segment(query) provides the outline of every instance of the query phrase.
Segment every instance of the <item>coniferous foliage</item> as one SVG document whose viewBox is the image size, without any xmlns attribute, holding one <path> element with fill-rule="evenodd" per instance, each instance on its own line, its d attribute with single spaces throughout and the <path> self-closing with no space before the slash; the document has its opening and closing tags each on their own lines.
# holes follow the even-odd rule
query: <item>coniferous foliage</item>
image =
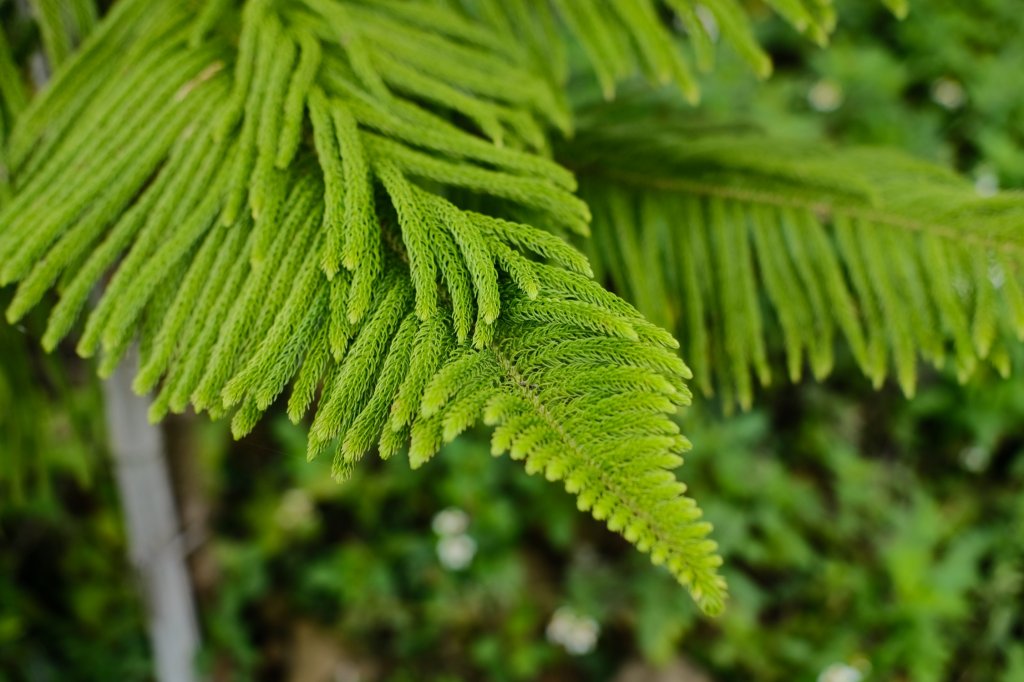
<svg viewBox="0 0 1024 682">
<path fill-rule="evenodd" d="M 772 70 L 738 0 L 504 1 L 216 0 L 119 0 L 69 57 L 96 15 L 88 10 L 68 14 L 41 0 L 37 16 L 53 79 L 31 101 L 9 47 L 0 42 L 0 284 L 17 286 L 6 317 L 14 323 L 56 290 L 42 345 L 52 350 L 82 322 L 75 346 L 109 375 L 135 342 L 141 351 L 136 390 L 154 393 L 152 419 L 189 408 L 229 416 L 239 437 L 286 391 L 288 415 L 298 422 L 316 405 L 309 431 L 309 457 L 330 453 L 340 479 L 373 447 L 385 458 L 406 449 L 415 468 L 481 418 L 494 427 L 493 446 L 576 494 L 579 505 L 670 569 L 708 613 L 721 610 L 725 594 L 709 526 L 672 472 L 689 445 L 671 416 L 691 399 L 677 341 L 655 323 L 679 329 L 699 387 L 751 401 L 751 370 L 765 384 L 769 376 L 761 291 L 780 321 L 791 378 L 799 378 L 805 353 L 816 377 L 828 372 L 837 328 L 871 379 L 882 381 L 890 351 L 901 385 L 912 391 L 917 347 L 936 363 L 945 356 L 947 335 L 965 377 L 979 357 L 1004 365 L 998 298 L 1022 321 L 1024 305 L 1006 249 L 1017 211 L 1014 199 L 974 200 L 956 179 L 932 167 L 871 153 L 794 149 L 759 138 L 671 129 L 657 136 L 647 119 L 577 120 L 565 91 L 577 43 L 605 99 L 616 97 L 616 83 L 641 71 L 650 84 L 671 83 L 692 102 L 699 96 L 694 72 L 711 68 L 716 31 L 762 77 Z M 823 43 L 837 20 L 829 1 L 773 0 L 768 4 L 803 34 Z M 595 213 L 589 260 L 566 240 L 589 236 Z M 601 288 L 608 279 L 640 308 Z M 579 194 L 575 177 L 553 154 L 585 178 Z"/>
<path fill-rule="evenodd" d="M 919 360 L 952 368 L 963 382 L 987 361 L 1004 376 L 1011 372 L 1008 345 L 1024 338 L 1024 300 L 1019 227 L 1024 219 L 1024 198 L 1017 195 L 980 196 L 970 183 L 945 170 L 884 149 L 845 149 L 775 140 L 751 131 L 726 133 L 698 125 L 671 130 L 657 120 L 656 108 L 646 101 L 615 121 L 588 121 L 567 152 L 584 179 L 582 192 L 595 214 L 592 239 L 586 250 L 600 278 L 608 278 L 653 321 L 679 333 L 698 388 L 707 395 L 719 391 L 726 405 L 750 406 L 755 383 L 769 385 L 773 373 L 768 340 L 774 331 L 783 342 L 785 373 L 791 381 L 799 381 L 806 367 L 820 380 L 833 369 L 835 340 L 844 339 L 856 363 L 877 388 L 891 374 L 908 397 L 914 395 Z"/>
<path fill-rule="evenodd" d="M 6 316 L 16 322 L 54 286 L 60 292 L 42 341 L 50 350 L 74 328 L 98 282 L 110 276 L 76 343 L 82 356 L 100 355 L 100 373 L 110 373 L 137 337 L 142 358 L 135 388 L 156 393 L 152 418 L 191 406 L 217 416 L 231 412 L 234 434 L 243 435 L 291 382 L 288 413 L 297 420 L 318 400 L 310 431 L 310 457 L 331 448 L 341 478 L 375 443 L 386 458 L 409 442 L 411 463 L 418 466 L 483 414 L 496 428 L 494 448 L 565 484 L 585 508 L 673 570 L 710 612 L 720 609 L 723 593 L 708 527 L 671 472 L 687 444 L 669 415 L 690 398 L 674 340 L 589 280 L 586 259 L 551 232 L 588 232 L 589 210 L 574 194 L 574 177 L 540 153 L 548 146 L 541 121 L 568 128 L 568 113 L 551 84 L 515 56 L 482 48 L 502 41 L 452 10 L 324 1 L 206 3 L 197 15 L 186 3 L 119 1 L 78 53 L 20 116 L 7 150 L 14 193 L 0 216 L 1 280 L 18 285 Z M 479 131 L 452 124 L 452 110 L 479 124 Z"/>
</svg>

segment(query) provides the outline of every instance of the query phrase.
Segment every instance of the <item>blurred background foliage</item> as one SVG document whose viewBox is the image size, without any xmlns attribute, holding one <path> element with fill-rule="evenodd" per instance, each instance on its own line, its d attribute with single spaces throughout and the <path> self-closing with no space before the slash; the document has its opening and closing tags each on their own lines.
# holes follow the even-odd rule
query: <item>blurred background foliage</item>
<svg viewBox="0 0 1024 682">
<path fill-rule="evenodd" d="M 437 680 L 794 681 L 1023 682 L 1024 667 L 1024 382 L 983 375 L 964 388 L 942 372 L 926 374 L 917 398 L 907 403 L 892 386 L 874 393 L 848 362 L 824 385 L 779 386 L 765 392 L 754 411 L 726 419 L 713 403 L 696 407 L 683 416 L 695 446 L 681 475 L 700 496 L 721 544 L 733 597 L 727 614 L 714 622 L 700 618 L 683 590 L 620 539 L 576 511 L 571 498 L 507 460 L 490 458 L 485 433 L 470 434 L 417 473 L 400 459 L 363 465 L 344 487 L 332 483 L 324 462 L 305 463 L 305 433 L 278 414 L 241 442 L 231 443 L 226 424 L 179 418 L 166 426 L 173 453 L 193 462 L 175 472 L 189 493 L 208 504 L 202 523 L 188 529 L 205 638 L 202 664 L 214 680 Z M 0 680 L 137 680 L 150 674 L 140 592 L 127 565 L 113 476 L 104 451 L 100 394 L 90 368 L 67 356 L 47 357 L 38 351 L 29 329 L 0 326 L 0 659 Z M 841 27 L 829 51 L 815 48 L 766 15 L 758 28 L 776 60 L 776 76 L 760 84 L 724 54 L 697 113 L 711 121 L 744 121 L 782 135 L 897 146 L 951 164 L 975 178 L 979 192 L 1024 184 L 1024 90 L 1015 87 L 1024 58 L 1024 16 L 1017 0 L 915 0 L 909 19 L 898 23 L 872 3 L 840 1 Z"/>
</svg>

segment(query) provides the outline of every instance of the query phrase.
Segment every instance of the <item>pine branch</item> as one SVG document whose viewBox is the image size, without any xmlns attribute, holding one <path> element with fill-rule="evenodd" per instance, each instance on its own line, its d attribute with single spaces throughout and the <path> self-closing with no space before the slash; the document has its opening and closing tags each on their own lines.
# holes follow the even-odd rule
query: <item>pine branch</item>
<svg viewBox="0 0 1024 682">
<path fill-rule="evenodd" d="M 12 50 L 10 42 L 4 31 L 0 29 L 0 209 L 3 201 L 9 198 L 10 190 L 10 174 L 8 168 L 6 147 L 15 121 L 24 109 L 28 99 L 28 90 L 21 74 L 17 59 Z"/>
<path fill-rule="evenodd" d="M 945 170 L 896 153 L 879 150 L 832 150 L 826 146 L 789 143 L 754 135 L 721 135 L 679 130 L 652 137 L 652 125 L 643 119 L 613 118 L 583 130 L 564 157 L 574 159 L 595 216 L 590 257 L 599 278 L 608 278 L 652 320 L 680 332 L 684 355 L 693 365 L 698 386 L 707 394 L 719 389 L 726 404 L 750 405 L 755 381 L 763 385 L 771 382 L 771 333 L 781 332 L 788 378 L 799 381 L 806 362 L 817 379 L 828 375 L 834 363 L 834 338 L 844 337 L 855 360 L 877 387 L 891 371 L 906 394 L 914 394 L 920 357 L 939 367 L 951 365 L 964 381 L 985 361 L 1004 374 L 1010 371 L 1007 344 L 1024 337 L 1024 311 L 1020 277 L 1024 243 L 1024 200 L 1012 193 L 982 198 L 970 184 Z"/>
<path fill-rule="evenodd" d="M 772 60 L 757 42 L 748 10 L 739 0 L 560 0 L 538 3 L 527 0 L 447 0 L 449 4 L 466 10 L 501 36 L 517 36 L 536 68 L 554 83 L 565 84 L 570 69 L 568 65 L 569 41 L 580 43 L 606 101 L 616 98 L 618 84 L 641 72 L 652 86 L 671 84 L 693 104 L 700 96 L 695 70 L 706 72 L 714 69 L 715 43 L 721 41 L 738 54 L 761 79 L 772 73 Z M 766 4 L 797 31 L 823 46 L 837 25 L 837 15 L 831 0 L 769 0 Z M 880 0 L 899 18 L 907 14 L 907 0 Z M 683 50 L 667 19 L 679 22 L 690 50 Z M 387 5 L 401 11 L 416 4 L 391 1 Z M 423 19 L 424 25 L 444 32 L 441 22 Z"/>
<path fill-rule="evenodd" d="M 97 12 L 92 0 L 30 0 L 32 11 L 39 29 L 47 62 L 51 69 L 56 69 L 68 58 L 78 44 L 93 28 L 97 20 Z"/>
<path fill-rule="evenodd" d="M 555 90 L 486 26 L 432 3 L 406 15 L 397 4 L 326 0 L 215 2 L 196 8 L 169 0 L 123 0 L 76 53 L 19 120 L 10 146 L 15 196 L 0 212 L 0 282 L 18 285 L 6 316 L 16 322 L 53 289 L 60 293 L 42 342 L 50 350 L 85 318 L 77 349 L 84 356 L 99 355 L 100 374 L 110 374 L 137 338 L 142 358 L 135 389 L 156 392 L 151 418 L 192 407 L 217 417 L 231 414 L 233 434 L 242 437 L 289 387 L 288 413 L 297 421 L 317 402 L 309 433 L 310 457 L 333 450 L 335 474 L 342 479 L 375 444 L 385 458 L 409 444 L 410 462 L 418 466 L 482 415 L 497 425 L 495 447 L 562 481 L 580 504 L 669 568 L 709 612 L 720 610 L 725 594 L 708 528 L 670 471 L 687 445 L 669 415 L 688 400 L 686 367 L 671 351 L 676 341 L 589 279 L 589 264 L 557 234 L 588 232 L 589 208 L 575 195 L 573 175 L 547 158 L 542 122 L 566 128 L 567 114 Z M 90 293 L 104 281 L 103 295 L 90 311 Z"/>
<path fill-rule="evenodd" d="M 91 474 L 85 445 L 89 440 L 89 423 L 68 406 L 77 400 L 74 394 L 90 388 L 73 386 L 68 381 L 58 359 L 34 357 L 28 337 L 21 331 L 4 325 L 0 330 L 0 356 L 5 360 L 0 366 L 0 427 L 4 448 L 0 463 L 0 495 L 6 503 L 15 505 L 42 500 L 52 501 L 54 480 L 57 473 L 70 475 L 80 482 L 87 482 Z M 0 211 L 12 199 L 7 161 L 7 142 L 16 122 L 28 105 L 30 96 L 25 65 L 27 54 L 15 54 L 4 27 L 0 27 Z M 96 16 L 89 0 L 79 0 L 68 6 L 68 18 L 78 21 L 77 27 L 61 25 L 47 30 L 70 46 L 92 27 L 87 18 Z M 52 422 L 57 416 L 69 421 L 70 429 L 52 429 Z M 39 319 L 37 315 L 25 325 L 32 328 Z M 1 294 L 5 303 L 10 302 L 9 291 Z M 47 8 L 51 15 L 60 8 L 51 5 Z M 60 416 L 55 411 L 55 398 L 59 406 Z M 39 372 L 46 381 L 40 382 Z"/>
</svg>

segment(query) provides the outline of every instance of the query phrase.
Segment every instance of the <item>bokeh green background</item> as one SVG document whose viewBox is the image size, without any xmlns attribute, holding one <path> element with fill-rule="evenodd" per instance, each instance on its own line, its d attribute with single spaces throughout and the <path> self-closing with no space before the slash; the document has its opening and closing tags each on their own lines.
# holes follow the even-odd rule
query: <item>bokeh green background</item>
<svg viewBox="0 0 1024 682">
<path fill-rule="evenodd" d="M 332 483 L 325 463 L 304 461 L 304 432 L 277 414 L 242 442 L 232 443 L 225 424 L 185 418 L 168 425 L 179 455 L 191 459 L 189 486 L 212 506 L 208 533 L 194 539 L 204 639 L 203 666 L 216 680 L 525 680 L 806 681 L 1023 682 L 1024 666 L 1024 382 L 981 374 L 966 388 L 942 371 L 925 372 L 917 398 L 908 402 L 890 385 L 875 393 L 847 362 L 826 382 L 764 390 L 754 411 L 730 417 L 708 400 L 684 414 L 684 428 L 696 446 L 681 473 L 716 528 L 733 596 L 727 614 L 713 622 L 699 617 L 684 590 L 618 538 L 576 511 L 572 498 L 506 459 L 491 458 L 485 432 L 469 434 L 416 473 L 401 459 L 365 462 L 344 487 Z M 32 320 L 23 329 L 0 326 L 0 680 L 142 680 L 150 674 L 140 591 L 125 560 L 124 535 L 103 434 L 102 400 L 89 368 L 67 354 L 49 358 L 37 351 Z M 704 103 L 695 115 L 710 121 L 748 123 L 783 136 L 829 138 L 843 144 L 890 144 L 950 164 L 975 179 L 979 192 L 1024 185 L 1024 12 L 1019 0 L 915 0 L 909 18 L 899 23 L 872 2 L 839 2 L 841 26 L 830 50 L 816 49 L 765 13 L 757 28 L 777 61 L 774 79 L 758 84 L 726 53 L 706 83 Z M 1024 351 L 1018 349 L 1015 368 L 1024 370 Z"/>
</svg>

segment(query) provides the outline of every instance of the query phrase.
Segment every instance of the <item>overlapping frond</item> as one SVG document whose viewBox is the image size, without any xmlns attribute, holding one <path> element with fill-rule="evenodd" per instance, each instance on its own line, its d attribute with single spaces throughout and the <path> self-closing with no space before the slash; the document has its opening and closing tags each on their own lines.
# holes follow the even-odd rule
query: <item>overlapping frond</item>
<svg viewBox="0 0 1024 682">
<path fill-rule="evenodd" d="M 51 349 L 85 317 L 77 348 L 85 356 L 99 355 L 100 373 L 111 372 L 133 343 L 139 344 L 138 391 L 154 391 L 153 418 L 191 406 L 217 416 L 230 414 L 235 435 L 250 432 L 263 412 L 289 388 L 288 413 L 297 421 L 317 403 L 309 434 L 310 457 L 332 450 L 339 478 L 375 445 L 385 458 L 409 445 L 410 460 L 417 466 L 483 415 L 497 426 L 494 445 L 565 485 L 589 511 L 670 568 L 709 612 L 720 609 L 724 593 L 707 527 L 671 472 L 686 445 L 669 415 L 688 399 L 685 367 L 671 351 L 673 338 L 590 280 L 587 260 L 557 235 L 588 232 L 589 210 L 574 193 L 573 175 L 547 158 L 543 125 L 567 126 L 567 113 L 553 90 L 486 26 L 437 5 L 320 0 L 183 3 L 170 0 L 121 0 L 19 119 L 8 149 L 15 194 L 0 210 L 0 283 L 18 285 L 6 316 L 16 321 L 54 289 L 59 293 L 42 342 Z"/>
<path fill-rule="evenodd" d="M 541 230 L 455 206 L 448 188 L 494 197 L 553 228 L 585 233 L 589 216 L 586 206 L 571 193 L 576 183 L 568 172 L 539 154 L 487 141 L 451 123 L 423 103 L 392 92 L 388 72 L 376 70 L 377 49 L 401 29 L 413 33 L 401 42 L 428 43 L 434 37 L 383 13 L 379 30 L 363 6 L 319 0 L 289 3 L 251 2 L 243 8 L 237 58 L 218 36 L 217 27 L 231 17 L 201 15 L 198 21 L 173 3 L 158 3 L 143 16 L 137 3 L 123 3 L 105 26 L 108 40 L 88 45 L 66 74 L 77 71 L 74 86 L 55 87 L 43 95 L 12 140 L 10 165 L 18 182 L 18 197 L 5 213 L 3 282 L 22 282 L 8 316 L 15 319 L 35 303 L 64 270 L 87 252 L 100 227 L 146 188 L 141 200 L 153 202 L 151 214 L 124 224 L 106 258 L 71 282 L 79 308 L 85 291 L 137 233 L 150 247 L 136 251 L 131 266 L 149 269 L 149 256 L 165 258 L 169 245 L 154 250 L 161 233 L 187 216 L 194 222 L 192 241 L 184 240 L 165 265 L 182 262 L 215 217 L 224 226 L 252 219 L 254 233 L 247 254 L 254 267 L 268 257 L 286 214 L 289 184 L 301 171 L 300 137 L 310 129 L 323 187 L 323 252 L 318 264 L 341 292 L 333 297 L 350 325 L 360 322 L 370 308 L 373 291 L 384 282 L 387 239 L 400 249 L 411 271 L 417 314 L 423 320 L 437 311 L 444 289 L 451 292 L 457 336 L 484 344 L 500 311 L 499 272 L 509 269 L 528 290 L 530 278 L 522 265 L 523 252 L 558 257 L 568 266 L 585 271 L 585 261 Z M 88 326 L 80 349 L 89 354 L 102 347 L 116 361 L 140 308 Z M 480 83 L 506 77 L 537 85 L 524 91 L 546 92 L 543 83 L 499 58 L 477 49 L 466 70 L 481 66 Z M 134 61 L 123 66 L 121 79 L 101 79 L 123 57 L 102 48 L 121 37 Z M 66 333 L 78 309 L 66 306 L 46 337 L 50 345 Z M 54 183 L 72 167 L 86 175 L 83 183 Z M 157 183 L 147 184 L 166 157 L 170 162 Z M 365 40 L 337 34 L 337 28 L 367 33 Z M 120 300 L 120 284 L 114 281 L 108 301 Z M 97 315 L 107 319 L 112 304 L 101 303 Z M 533 100 L 523 100 L 516 111 L 529 113 Z M 472 45 L 453 43 L 451 50 L 472 52 Z M 86 218 L 65 234 L 78 215 Z"/>
<path fill-rule="evenodd" d="M 29 4 L 34 18 L 38 27 L 43 49 L 50 67 L 56 68 L 66 60 L 85 36 L 92 30 L 97 21 L 97 11 L 93 0 L 30 0 Z"/>
<path fill-rule="evenodd" d="M 6 144 L 14 125 L 14 121 L 26 106 L 29 95 L 19 64 L 6 33 L 0 29 L 0 203 L 9 195 L 9 180 L 5 158 Z"/>
<path fill-rule="evenodd" d="M 772 72 L 772 61 L 755 38 L 749 8 L 739 0 L 556 0 L 540 2 L 529 0 L 446 0 L 489 25 L 502 36 L 516 36 L 538 68 L 556 83 L 564 83 L 569 73 L 566 34 L 581 45 L 606 100 L 615 97 L 617 83 L 641 71 L 651 84 L 673 84 L 693 103 L 700 97 L 695 72 L 713 69 L 717 41 L 724 42 L 739 55 L 759 77 L 767 77 Z M 823 45 L 838 23 L 832 0 L 767 0 L 765 4 L 803 35 Z M 908 11 L 907 0 L 881 0 L 897 16 L 903 17 Z M 685 50 L 673 25 L 678 25 L 687 42 Z M 392 0 L 388 4 L 397 9 L 411 6 Z M 441 31 L 440 21 L 429 24 Z"/>
<path fill-rule="evenodd" d="M 680 129 L 657 136 L 641 120 L 611 125 L 598 124 L 581 134 L 573 149 L 586 196 L 595 213 L 590 255 L 599 278 L 606 278 L 653 321 L 679 331 L 685 356 L 705 394 L 718 388 L 727 404 L 750 405 L 755 384 L 773 380 L 770 332 L 781 331 L 787 376 L 798 381 L 807 365 L 815 377 L 827 376 L 833 365 L 836 341 L 844 338 L 854 359 L 876 386 L 892 373 L 906 394 L 914 393 L 919 359 L 953 367 L 964 380 L 984 361 L 1006 374 L 1010 369 L 1007 344 L 1024 337 L 1024 301 L 1021 269 L 1024 263 L 1024 197 L 1011 193 L 982 198 L 969 183 L 942 169 L 898 154 L 875 149 L 836 151 L 825 146 L 783 142 L 756 135 L 727 135 Z"/>
</svg>

